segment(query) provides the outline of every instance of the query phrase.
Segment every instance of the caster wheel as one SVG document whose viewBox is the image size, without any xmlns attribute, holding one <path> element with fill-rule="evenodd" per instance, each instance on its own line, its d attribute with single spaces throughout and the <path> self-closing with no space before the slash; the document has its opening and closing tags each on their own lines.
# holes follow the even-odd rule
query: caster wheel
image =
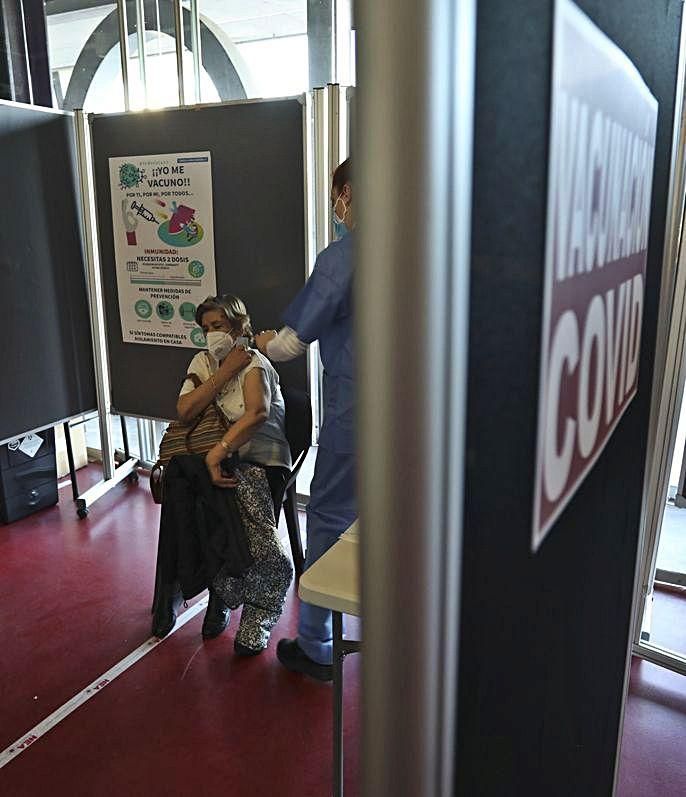
<svg viewBox="0 0 686 797">
<path fill-rule="evenodd" d="M 139 481 L 139 477 L 137 472 L 133 472 L 127 477 L 127 481 L 131 484 L 137 484 Z"/>
<path fill-rule="evenodd" d="M 83 519 L 87 517 L 89 513 L 89 512 L 88 508 L 80 508 L 77 510 L 77 514 L 79 518 L 79 519 Z"/>
</svg>

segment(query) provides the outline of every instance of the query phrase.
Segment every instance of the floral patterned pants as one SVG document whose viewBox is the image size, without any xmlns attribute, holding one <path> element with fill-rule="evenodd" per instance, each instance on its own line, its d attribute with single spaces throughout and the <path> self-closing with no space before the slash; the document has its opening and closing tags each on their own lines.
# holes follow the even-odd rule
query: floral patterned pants
<svg viewBox="0 0 686 797">
<path fill-rule="evenodd" d="M 239 483 L 236 489 L 236 496 L 249 547 L 254 563 L 242 578 L 231 577 L 221 570 L 213 581 L 213 588 L 219 596 L 232 610 L 242 604 L 243 608 L 236 641 L 253 650 L 261 650 L 267 646 L 271 631 L 282 613 L 285 597 L 293 577 L 293 566 L 279 539 L 274 514 L 273 501 L 264 469 L 256 465 L 242 464 L 234 471 Z"/>
</svg>

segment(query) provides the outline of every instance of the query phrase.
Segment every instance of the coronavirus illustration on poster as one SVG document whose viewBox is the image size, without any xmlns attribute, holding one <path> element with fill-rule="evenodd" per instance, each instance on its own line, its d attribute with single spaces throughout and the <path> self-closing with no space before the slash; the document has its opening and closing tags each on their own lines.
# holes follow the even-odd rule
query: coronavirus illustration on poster
<svg viewBox="0 0 686 797">
<path fill-rule="evenodd" d="M 195 308 L 206 296 L 216 294 L 213 224 L 211 157 L 209 151 L 146 156 L 128 156 L 109 159 L 115 258 L 122 335 L 124 342 L 197 348 L 205 345 L 204 337 L 195 322 Z"/>
</svg>

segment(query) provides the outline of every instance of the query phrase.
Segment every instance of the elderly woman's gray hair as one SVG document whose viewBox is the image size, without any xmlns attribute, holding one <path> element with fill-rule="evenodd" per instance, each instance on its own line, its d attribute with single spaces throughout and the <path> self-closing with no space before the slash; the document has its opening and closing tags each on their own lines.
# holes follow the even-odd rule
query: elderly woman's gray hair
<svg viewBox="0 0 686 797">
<path fill-rule="evenodd" d="M 243 334 L 252 335 L 251 321 L 245 304 L 241 298 L 231 294 L 224 294 L 224 295 L 212 297 L 212 296 L 207 297 L 198 307 L 195 314 L 195 320 L 198 326 L 202 326 L 202 319 L 205 313 L 212 311 L 223 311 L 231 323 L 233 327 L 240 327 Z"/>
</svg>

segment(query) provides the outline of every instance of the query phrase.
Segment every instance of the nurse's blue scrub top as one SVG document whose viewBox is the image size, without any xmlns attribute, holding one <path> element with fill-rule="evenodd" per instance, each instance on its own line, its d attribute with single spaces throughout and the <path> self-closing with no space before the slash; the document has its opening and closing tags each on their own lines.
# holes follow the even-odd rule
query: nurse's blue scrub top
<svg viewBox="0 0 686 797">
<path fill-rule="evenodd" d="M 324 419 L 319 440 L 320 446 L 343 454 L 354 454 L 354 396 L 352 318 L 353 234 L 347 234 L 341 240 L 333 242 L 318 255 L 312 275 L 286 311 L 283 318 L 285 324 L 295 331 L 301 342 L 309 344 L 318 339 L 324 371 Z"/>
</svg>

